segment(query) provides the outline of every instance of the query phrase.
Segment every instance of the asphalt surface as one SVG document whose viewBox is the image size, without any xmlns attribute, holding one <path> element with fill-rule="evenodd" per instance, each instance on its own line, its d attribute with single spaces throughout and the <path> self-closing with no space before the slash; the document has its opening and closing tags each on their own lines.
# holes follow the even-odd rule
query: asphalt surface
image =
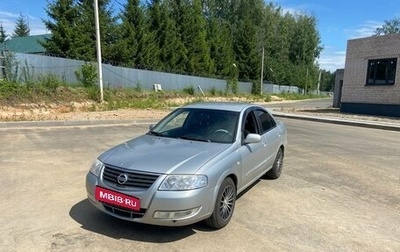
<svg viewBox="0 0 400 252">
<path fill-rule="evenodd" d="M 200 223 L 180 228 L 167 228 L 143 225 L 117 220 L 96 210 L 86 199 L 84 180 L 91 163 L 102 151 L 147 131 L 149 124 L 65 126 L 65 127 L 0 128 L 0 192 L 0 208 L 2 212 L 0 220 L 0 251 L 208 251 L 400 251 L 400 175 L 398 167 L 400 152 L 400 136 L 398 132 L 283 118 L 288 125 L 289 143 L 285 157 L 283 174 L 278 180 L 259 180 L 246 192 L 239 197 L 233 218 L 226 228 L 215 231 Z"/>
<path fill-rule="evenodd" d="M 283 115 L 278 118 L 287 123 L 289 144 L 285 155 L 283 175 L 277 180 L 260 180 L 239 197 L 231 223 L 225 228 L 217 231 L 209 229 L 203 222 L 180 228 L 168 228 L 136 224 L 118 220 L 101 213 L 92 207 L 86 198 L 84 179 L 91 163 L 101 152 L 115 145 L 146 132 L 152 120 L 140 121 L 25 122 L 0 124 L 0 208 L 2 212 L 0 219 L 0 251 L 223 251 L 400 251 L 400 170 L 400 133 L 390 128 L 376 129 L 368 122 L 356 127 L 347 123 L 325 123 L 323 119 L 293 118 L 297 115 Z"/>
</svg>

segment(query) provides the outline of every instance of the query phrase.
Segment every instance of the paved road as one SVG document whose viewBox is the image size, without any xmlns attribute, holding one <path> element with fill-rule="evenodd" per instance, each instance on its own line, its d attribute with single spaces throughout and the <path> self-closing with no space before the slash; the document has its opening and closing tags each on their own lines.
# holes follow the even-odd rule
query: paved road
<svg viewBox="0 0 400 252">
<path fill-rule="evenodd" d="M 332 96 L 328 98 L 317 99 L 301 100 L 294 101 L 276 102 L 272 102 L 267 104 L 266 107 L 268 107 L 274 109 L 278 109 L 285 108 L 283 109 L 291 108 L 300 109 L 298 108 L 305 109 L 317 109 L 315 108 L 321 109 L 332 108 L 333 100 Z"/>
<path fill-rule="evenodd" d="M 94 126 L 18 129 L 0 129 L 0 208 L 2 212 L 0 220 L 0 250 L 7 251 L 252 251 L 400 251 L 400 172 L 398 166 L 400 159 L 400 132 L 395 132 L 288 119 L 284 119 L 289 125 L 289 144 L 286 155 L 283 175 L 276 181 L 261 180 L 238 199 L 234 216 L 230 224 L 222 230 L 212 231 L 201 223 L 181 228 L 167 228 L 142 225 L 121 221 L 105 215 L 94 209 L 85 198 L 84 179 L 91 161 L 102 151 L 116 144 L 146 131 L 147 125 Z"/>
</svg>

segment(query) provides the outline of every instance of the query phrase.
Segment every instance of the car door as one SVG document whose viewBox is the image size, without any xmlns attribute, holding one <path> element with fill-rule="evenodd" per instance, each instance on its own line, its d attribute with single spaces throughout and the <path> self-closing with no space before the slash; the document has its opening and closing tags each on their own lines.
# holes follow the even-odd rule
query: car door
<svg viewBox="0 0 400 252">
<path fill-rule="evenodd" d="M 276 122 L 272 116 L 266 111 L 261 109 L 258 109 L 254 111 L 257 120 L 260 127 L 260 131 L 262 139 L 263 146 L 264 156 L 265 171 L 270 169 L 273 164 L 281 142 L 281 134 L 278 127 Z"/>
<path fill-rule="evenodd" d="M 257 179 L 265 168 L 265 155 L 266 155 L 264 138 L 258 143 L 245 143 L 244 140 L 248 134 L 252 133 L 255 134 L 260 134 L 260 128 L 258 124 L 258 121 L 254 112 L 254 109 L 250 109 L 243 115 L 242 122 L 242 127 L 241 131 L 242 137 L 242 143 L 239 149 L 242 161 L 241 168 L 242 166 L 241 175 L 241 182 L 239 186 L 239 189 L 246 187 Z"/>
</svg>

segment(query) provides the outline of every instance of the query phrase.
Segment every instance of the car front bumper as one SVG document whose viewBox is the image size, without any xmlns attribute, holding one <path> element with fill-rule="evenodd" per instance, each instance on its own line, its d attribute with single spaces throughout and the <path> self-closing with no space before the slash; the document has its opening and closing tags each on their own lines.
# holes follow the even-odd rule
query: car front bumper
<svg viewBox="0 0 400 252">
<path fill-rule="evenodd" d="M 112 216 L 129 221 L 154 225 L 165 226 L 180 226 L 189 225 L 203 220 L 211 215 L 214 207 L 214 200 L 215 188 L 206 187 L 194 190 L 182 191 L 161 191 L 157 190 L 164 177 L 160 177 L 150 188 L 141 190 L 121 190 L 105 183 L 99 178 L 89 172 L 86 177 L 86 188 L 89 201 L 98 209 Z M 95 199 L 95 190 L 96 186 L 100 186 L 104 188 L 129 195 L 140 199 L 140 211 L 135 211 L 124 209 L 114 205 L 110 205 L 99 201 Z"/>
</svg>

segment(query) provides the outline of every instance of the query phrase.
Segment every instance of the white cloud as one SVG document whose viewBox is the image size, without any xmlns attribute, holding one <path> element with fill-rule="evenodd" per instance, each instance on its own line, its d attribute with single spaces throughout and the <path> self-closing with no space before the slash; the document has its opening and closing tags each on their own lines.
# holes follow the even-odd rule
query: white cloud
<svg viewBox="0 0 400 252">
<path fill-rule="evenodd" d="M 372 21 L 368 21 L 358 27 L 349 29 L 345 29 L 344 31 L 348 39 L 353 39 L 367 37 L 372 36 L 375 32 L 376 28 L 380 27 L 384 24 L 382 22 Z"/>
<path fill-rule="evenodd" d="M 11 18 L 18 18 L 19 16 L 19 14 L 17 14 L 9 12 L 0 11 L 0 17 Z"/>
<path fill-rule="evenodd" d="M 15 28 L 15 23 L 17 19 L 20 15 L 20 13 L 16 13 L 0 11 L 0 22 L 5 30 L 7 35 L 11 36 Z M 48 33 L 44 24 L 41 19 L 35 16 L 29 15 L 29 22 L 30 34 L 33 35 L 37 35 L 44 34 Z"/>
<path fill-rule="evenodd" d="M 337 69 L 344 68 L 346 52 L 344 51 L 335 51 L 333 52 L 325 52 L 327 53 L 322 52 L 320 58 L 318 59 L 318 63 L 320 67 L 320 68 L 333 72 L 337 70 Z"/>
</svg>

